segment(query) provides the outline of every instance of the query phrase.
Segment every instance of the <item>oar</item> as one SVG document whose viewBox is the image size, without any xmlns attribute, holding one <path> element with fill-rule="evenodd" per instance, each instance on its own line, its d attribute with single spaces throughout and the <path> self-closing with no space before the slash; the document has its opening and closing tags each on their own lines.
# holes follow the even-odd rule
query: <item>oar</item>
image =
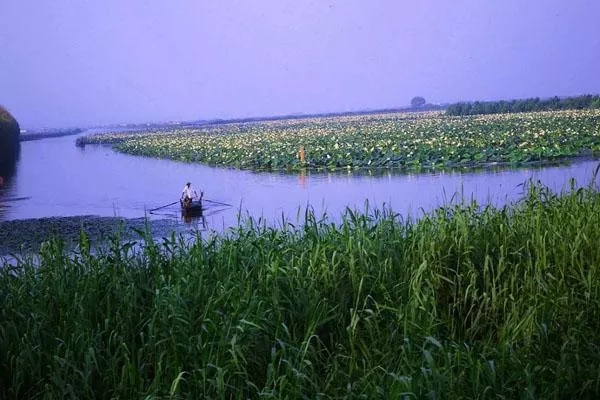
<svg viewBox="0 0 600 400">
<path fill-rule="evenodd" d="M 149 212 L 157 211 L 157 210 L 168 207 L 169 206 L 173 205 L 179 202 L 179 200 L 156 208 L 149 210 Z"/>
<path fill-rule="evenodd" d="M 10 202 L 8 201 L 20 201 L 30 199 L 30 197 L 16 197 L 12 198 L 6 198 L 2 201 Z"/>
<path fill-rule="evenodd" d="M 205 201 L 211 203 L 225 206 L 232 207 L 232 205 L 230 204 L 214 201 L 208 199 L 204 199 L 203 197 L 202 201 Z"/>
</svg>

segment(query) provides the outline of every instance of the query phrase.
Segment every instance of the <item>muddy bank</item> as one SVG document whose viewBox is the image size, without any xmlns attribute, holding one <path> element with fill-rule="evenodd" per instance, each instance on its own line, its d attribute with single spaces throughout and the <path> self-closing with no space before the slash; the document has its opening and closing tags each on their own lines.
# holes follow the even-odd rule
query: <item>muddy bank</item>
<svg viewBox="0 0 600 400">
<path fill-rule="evenodd" d="M 0 221 L 0 255 L 21 254 L 38 251 L 42 242 L 58 237 L 63 240 L 66 248 L 75 248 L 79 243 L 82 231 L 87 234 L 92 248 L 105 244 L 108 239 L 113 238 L 117 233 L 123 240 L 141 240 L 143 232 L 147 229 L 153 237 L 161 237 L 169 235 L 173 232 L 179 233 L 192 231 L 188 226 L 183 226 L 172 220 L 154 220 L 148 223 L 145 218 L 129 219 L 114 217 L 84 216 L 75 216 L 71 217 L 58 217 L 5 221 Z"/>
</svg>

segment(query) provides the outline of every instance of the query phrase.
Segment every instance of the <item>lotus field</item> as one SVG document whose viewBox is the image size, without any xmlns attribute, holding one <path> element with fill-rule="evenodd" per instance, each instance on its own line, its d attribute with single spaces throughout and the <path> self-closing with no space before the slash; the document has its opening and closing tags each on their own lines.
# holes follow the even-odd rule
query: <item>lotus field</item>
<svg viewBox="0 0 600 400">
<path fill-rule="evenodd" d="M 600 110 L 577 110 L 459 117 L 446 116 L 439 112 L 378 114 L 209 125 L 168 131 L 155 131 L 96 135 L 83 138 L 80 143 L 111 143 L 120 151 L 131 154 L 255 170 L 297 170 L 307 168 L 320 169 L 390 167 L 411 169 L 468 166 L 496 163 L 521 163 L 535 161 L 546 161 L 578 156 L 593 156 L 600 153 Z"/>
</svg>

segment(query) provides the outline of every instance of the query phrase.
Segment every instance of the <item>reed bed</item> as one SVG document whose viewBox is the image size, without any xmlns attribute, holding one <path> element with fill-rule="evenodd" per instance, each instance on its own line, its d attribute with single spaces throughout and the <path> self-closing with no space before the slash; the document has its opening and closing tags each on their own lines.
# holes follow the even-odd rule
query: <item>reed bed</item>
<svg viewBox="0 0 600 400">
<path fill-rule="evenodd" d="M 79 251 L 68 254 L 58 240 L 47 241 L 35 258 L 22 259 L 17 266 L 4 266 L 0 272 L 0 397 L 8 399 L 99 398 L 200 398 L 231 399 L 254 398 L 387 398 L 391 399 L 532 398 L 598 398 L 600 391 L 600 192 L 593 186 L 558 195 L 534 184 L 520 203 L 502 208 L 484 207 L 468 202 L 452 203 L 416 220 L 404 219 L 389 210 L 349 210 L 337 225 L 307 210 L 304 223 L 299 227 L 284 221 L 276 228 L 249 217 L 225 235 L 204 237 L 189 243 L 173 235 L 157 242 L 148 237 L 135 244 L 114 239 L 106 249 L 93 256 L 83 234 Z"/>
</svg>

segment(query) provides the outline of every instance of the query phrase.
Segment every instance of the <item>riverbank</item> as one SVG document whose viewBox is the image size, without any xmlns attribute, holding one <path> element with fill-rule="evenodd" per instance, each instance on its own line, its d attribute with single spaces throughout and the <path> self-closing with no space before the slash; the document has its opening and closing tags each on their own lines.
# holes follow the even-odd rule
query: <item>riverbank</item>
<svg viewBox="0 0 600 400">
<path fill-rule="evenodd" d="M 545 188 L 533 187 L 517 205 L 498 209 L 471 203 L 443 206 L 417 221 L 405 220 L 389 210 L 374 210 L 365 213 L 347 212 L 340 224 L 333 224 L 309 212 L 302 227 L 285 224 L 273 229 L 252 218 L 225 235 L 188 244 L 174 237 L 165 240 L 142 242 L 135 253 L 125 243 L 95 255 L 85 250 L 72 257 L 53 241 L 39 253 L 39 265 L 25 263 L 1 270 L 0 353 L 7 362 L 0 364 L 0 398 L 35 398 L 43 395 L 55 398 L 227 398 L 597 398 L 600 394 L 600 279 L 600 194 L 596 187 L 579 189 L 559 197 Z"/>
<path fill-rule="evenodd" d="M 83 130 L 79 128 L 73 129 L 48 130 L 36 131 L 30 131 L 22 132 L 20 136 L 20 141 L 23 142 L 35 140 L 39 140 L 49 138 L 53 138 L 67 136 L 76 135 L 83 132 Z"/>
</svg>

